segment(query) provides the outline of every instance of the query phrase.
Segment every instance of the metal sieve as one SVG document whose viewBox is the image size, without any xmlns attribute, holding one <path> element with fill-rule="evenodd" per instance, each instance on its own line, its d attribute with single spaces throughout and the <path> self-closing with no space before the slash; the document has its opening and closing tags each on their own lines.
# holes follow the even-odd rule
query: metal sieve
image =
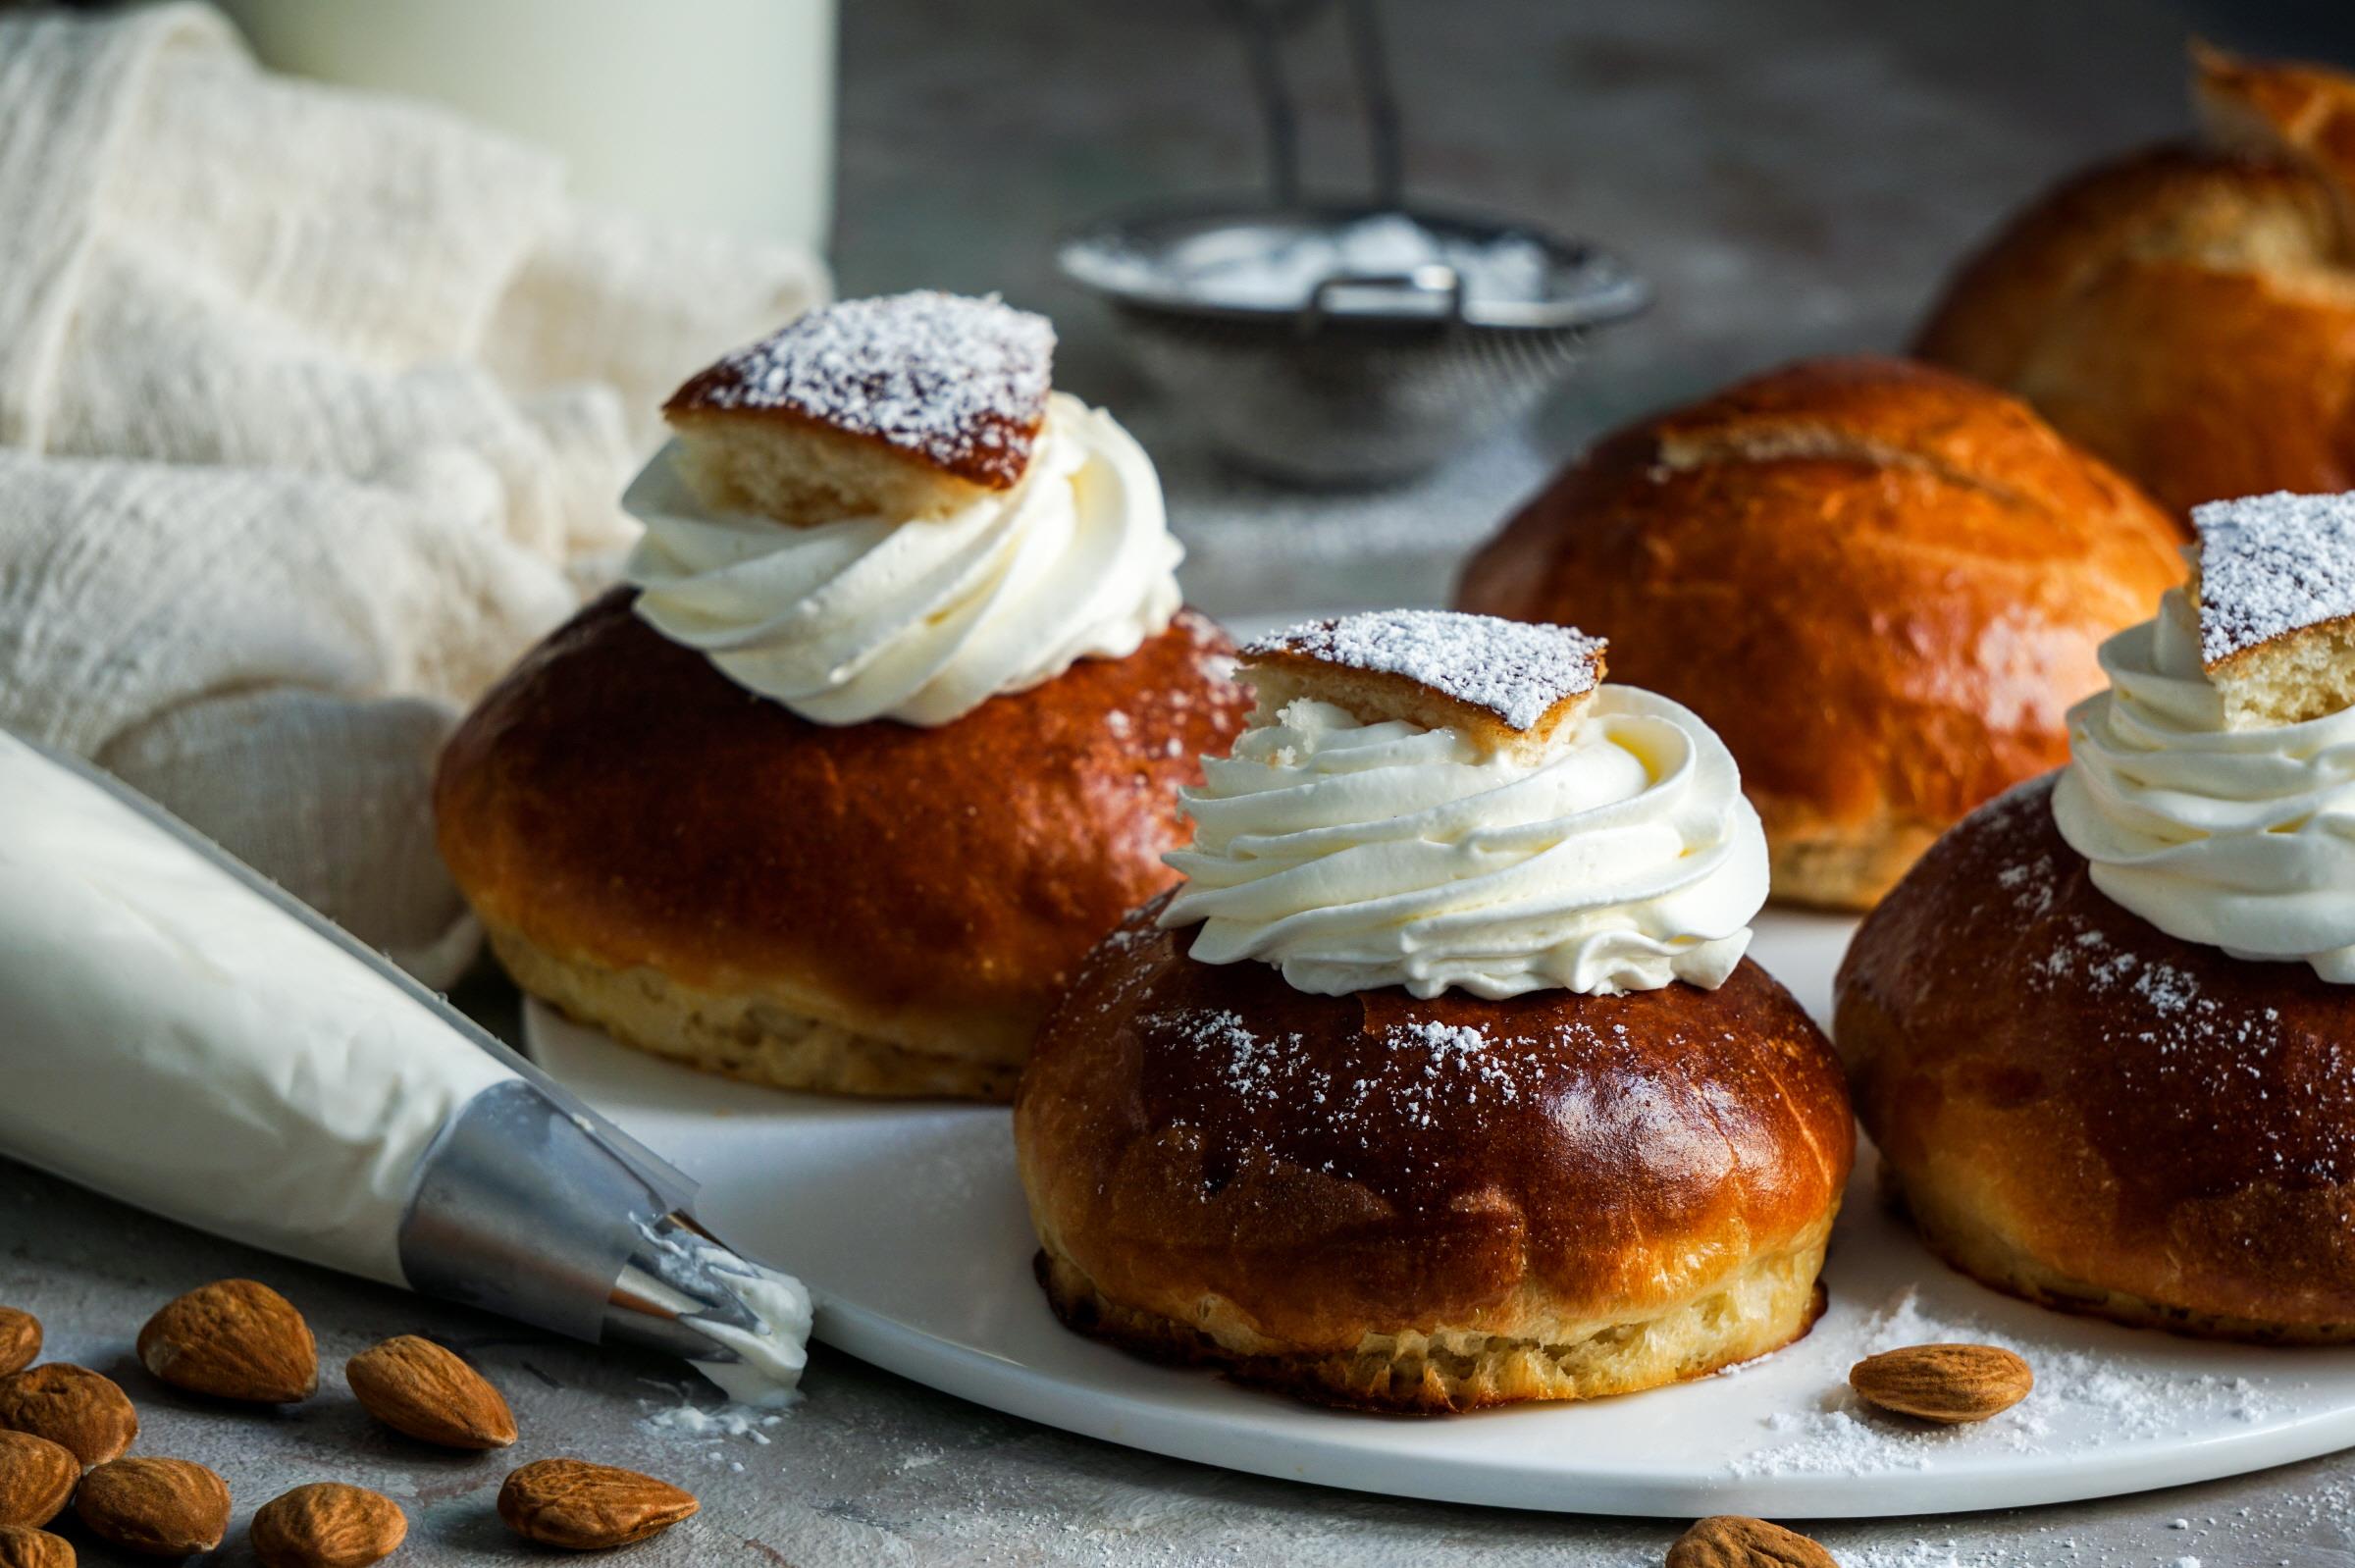
<svg viewBox="0 0 2355 1568">
<path fill-rule="evenodd" d="M 1270 7 L 1228 0 L 1245 26 L 1270 144 L 1271 193 L 1260 200 L 1167 207 L 1101 219 L 1065 238 L 1057 255 L 1063 273 L 1109 302 L 1123 342 L 1143 375 L 1195 422 L 1218 450 L 1246 468 L 1290 482 L 1328 487 L 1384 484 L 1415 474 L 1528 412 L 1573 369 L 1588 332 L 1640 312 L 1649 300 L 1646 286 L 1612 257 L 1518 222 L 1403 203 L 1398 123 L 1371 0 L 1344 0 L 1353 71 L 1367 122 L 1375 190 L 1362 204 L 1300 200 L 1294 113 L 1282 69 L 1280 35 L 1319 8 L 1316 4 Z M 1322 243 L 1340 255 L 1340 237 L 1366 219 L 1405 218 L 1447 250 L 1471 255 L 1511 240 L 1543 260 L 1540 286 L 1509 298 L 1482 294 L 1458 267 L 1437 259 L 1394 271 L 1328 272 L 1296 302 L 1205 297 L 1189 257 L 1278 255 L 1287 247 Z"/>
</svg>

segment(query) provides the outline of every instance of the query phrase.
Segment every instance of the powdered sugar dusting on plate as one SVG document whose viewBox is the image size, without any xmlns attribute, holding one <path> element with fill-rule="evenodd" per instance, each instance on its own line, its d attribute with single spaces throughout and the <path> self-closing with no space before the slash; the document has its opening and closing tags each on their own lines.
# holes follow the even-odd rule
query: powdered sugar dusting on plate
<svg viewBox="0 0 2355 1568">
<path fill-rule="evenodd" d="M 1601 677 L 1606 641 L 1566 627 L 1439 610 L 1393 609 L 1302 624 L 1249 644 L 1245 657 L 1289 653 L 1343 668 L 1406 677 L 1441 695 L 1493 713 L 1510 728 L 1526 731 L 1536 726 L 1558 702 L 1594 691 Z"/>
<path fill-rule="evenodd" d="M 974 299 L 931 290 L 841 302 L 809 312 L 766 340 L 727 355 L 679 389 L 668 409 L 790 410 L 838 430 L 874 438 L 976 483 L 1006 489 L 1025 469 L 1050 392 L 1055 332 L 1047 318 L 1008 307 L 995 296 Z"/>
<path fill-rule="evenodd" d="M 2355 614 L 2355 495 L 2297 495 L 2284 492 L 2194 506 L 2191 516 L 2200 537 L 2200 634 L 2202 661 L 2212 667 L 2233 655 L 2304 628 Z"/>
<path fill-rule="evenodd" d="M 2107 1432 L 2117 1440 L 2159 1437 L 2179 1431 L 2193 1412 L 2241 1423 L 2259 1423 L 2270 1416 L 2270 1396 L 2250 1379 L 2126 1363 L 2097 1347 L 2062 1350 L 2049 1340 L 2022 1340 L 1973 1313 L 1933 1313 L 1910 1286 L 1845 1322 L 1820 1324 L 1806 1342 L 1813 1358 L 1844 1366 L 1884 1351 L 1925 1343 L 1960 1342 L 1996 1345 L 2024 1355 L 2034 1369 L 2036 1384 L 2026 1400 L 1984 1423 L 1936 1428 L 1871 1409 L 1844 1383 L 1826 1390 L 1817 1402 L 1767 1417 L 1757 1442 L 1727 1466 L 1729 1475 L 1742 1479 L 1801 1475 L 1849 1475 L 1927 1469 L 1939 1455 L 1951 1451 L 2057 1452 L 2053 1417 L 2077 1406 L 2101 1409 Z M 1778 1364 L 1770 1356 L 1720 1373 L 1736 1377 Z"/>
</svg>

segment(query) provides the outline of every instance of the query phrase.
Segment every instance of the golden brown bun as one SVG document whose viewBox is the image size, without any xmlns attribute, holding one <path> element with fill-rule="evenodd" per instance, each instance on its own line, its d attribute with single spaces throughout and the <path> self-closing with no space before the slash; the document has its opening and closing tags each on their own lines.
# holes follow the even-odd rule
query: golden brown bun
<svg viewBox="0 0 2355 1568">
<path fill-rule="evenodd" d="M 2355 1340 L 2355 1079 L 2342 1065 L 2355 1028 L 2355 989 L 2323 982 L 2306 964 L 2249 962 L 2171 937 L 2108 900 L 2052 822 L 2048 777 L 1983 808 L 1944 838 L 1864 922 L 1837 977 L 1837 1037 L 1850 1069 L 1860 1119 L 1881 1149 L 1884 1174 L 1934 1249 L 1985 1283 L 2053 1306 L 2188 1333 L 2295 1341 Z"/>
<path fill-rule="evenodd" d="M 788 1087 L 1005 1097 L 1045 1008 L 1087 949 L 1130 908 L 1175 880 L 1158 858 L 1189 837 L 1176 810 L 1178 788 L 1200 780 L 1198 754 L 1225 754 L 1249 704 L 1224 672 L 1230 647 L 1213 624 L 1189 611 L 1126 659 L 1086 659 L 1038 689 L 994 699 L 947 726 L 819 726 L 746 691 L 642 623 L 617 590 L 553 634 L 484 699 L 444 751 L 435 791 L 442 854 L 523 985 L 636 1044 Z"/>
<path fill-rule="evenodd" d="M 1015 1108 L 1016 1138 L 1050 1299 L 1071 1326 L 1157 1358 L 1195 1361 L 1318 1402 L 1421 1413 L 1625 1392 L 1699 1376 L 1788 1343 L 1812 1322 L 1821 1252 L 1851 1165 L 1854 1128 L 1835 1057 L 1806 1014 L 1762 969 L 1747 962 L 1714 993 L 1682 984 L 1620 998 L 1548 991 L 1493 1002 L 1454 994 L 1419 1001 L 1398 987 L 1330 998 L 1293 991 L 1269 965 L 1200 965 L 1183 955 L 1193 933 L 1156 930 L 1157 901 L 1099 947 L 1043 1028 Z"/>
<path fill-rule="evenodd" d="M 1867 908 L 1945 827 L 1980 802 L 2066 759 L 2066 707 L 2103 684 L 2095 652 L 2108 634 L 2140 620 L 2183 572 L 2172 523 L 2114 472 L 2067 444 L 2017 401 L 1941 371 L 1894 359 L 1855 358 L 1802 362 L 1609 436 L 1524 509 L 1468 565 L 1457 599 L 1464 609 L 1572 624 L 1611 640 L 1612 678 L 1685 703 L 1726 740 L 1768 833 L 1776 898 L 1830 907 Z"/>
<path fill-rule="evenodd" d="M 2248 63 L 2204 50 L 2195 57 L 2206 141 L 2156 147 L 2079 174 L 2029 207 L 1958 272 L 1920 337 L 1918 353 L 2025 396 L 2061 430 L 2132 476 L 2169 507 L 2279 490 L 2313 493 L 2355 489 L 2355 78 L 2330 71 Z"/>
</svg>

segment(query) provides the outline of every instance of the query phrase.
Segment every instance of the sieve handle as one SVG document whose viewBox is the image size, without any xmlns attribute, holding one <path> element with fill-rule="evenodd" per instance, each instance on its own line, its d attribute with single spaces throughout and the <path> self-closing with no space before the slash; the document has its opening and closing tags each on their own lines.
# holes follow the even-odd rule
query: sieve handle
<svg viewBox="0 0 2355 1568">
<path fill-rule="evenodd" d="M 1223 8 L 1243 31 L 1249 68 L 1266 130 L 1271 202 L 1280 209 L 1291 209 L 1302 203 L 1298 118 L 1284 67 L 1282 42 L 1324 10 L 1328 0 L 1221 0 Z M 1390 74 L 1376 0 L 1341 0 L 1342 21 L 1367 138 L 1371 208 L 1397 211 L 1403 200 L 1403 160 L 1401 116 Z"/>
<path fill-rule="evenodd" d="M 1401 116 L 1391 77 L 1376 0 L 1343 0 L 1342 12 L 1368 140 L 1372 205 L 1392 212 L 1403 207 L 1403 155 Z"/>
<path fill-rule="evenodd" d="M 1464 306 L 1464 283 L 1456 269 L 1444 263 L 1430 262 L 1401 273 L 1344 273 L 1326 276 L 1315 286 L 1297 320 L 1303 333 L 1313 331 L 1330 311 L 1332 295 L 1349 291 L 1387 291 L 1439 300 L 1445 305 L 1439 319 L 1460 321 Z"/>
</svg>

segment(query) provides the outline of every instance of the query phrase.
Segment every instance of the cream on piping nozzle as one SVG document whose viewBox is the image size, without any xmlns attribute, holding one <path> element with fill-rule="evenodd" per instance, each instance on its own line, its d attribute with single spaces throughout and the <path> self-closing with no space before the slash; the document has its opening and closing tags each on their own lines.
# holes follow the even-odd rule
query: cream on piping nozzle
<svg viewBox="0 0 2355 1568">
<path fill-rule="evenodd" d="M 487 1310 L 580 1339 L 637 1344 L 686 1358 L 737 1402 L 777 1405 L 791 1398 L 804 1364 L 812 1305 L 800 1282 L 735 1254 L 691 1219 L 695 1184 L 387 960 L 103 771 L 0 731 L 0 1152 L 110 1196 L 240 1242 Z"/>
</svg>

